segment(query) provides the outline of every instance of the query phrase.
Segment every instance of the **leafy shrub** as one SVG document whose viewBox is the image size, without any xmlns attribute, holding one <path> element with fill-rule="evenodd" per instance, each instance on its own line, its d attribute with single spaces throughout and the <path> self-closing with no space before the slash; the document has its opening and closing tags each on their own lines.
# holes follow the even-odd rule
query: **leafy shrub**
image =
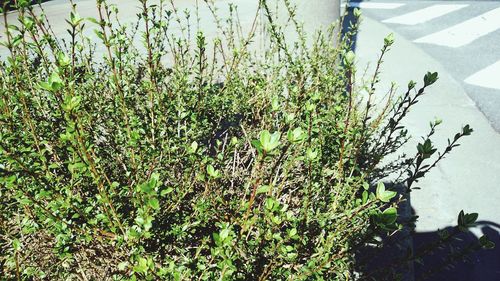
<svg viewBox="0 0 500 281">
<path fill-rule="evenodd" d="M 337 48 L 329 43 L 339 36 L 334 27 L 316 34 L 311 45 L 297 22 L 292 21 L 300 36 L 296 44 L 289 44 L 266 1 L 262 1 L 251 34 L 242 36 L 233 5 L 228 19 L 221 19 L 212 4 L 207 3 L 219 27 L 219 36 L 210 42 L 201 30 L 194 32 L 187 15 L 165 4 L 149 5 L 146 0 L 138 1 L 143 9 L 135 26 L 120 23 L 116 7 L 97 0 L 99 18 L 80 19 L 74 6 L 68 20 L 68 38 L 59 38 L 52 33 L 49 22 L 24 2 L 19 1 L 19 26 L 7 25 L 4 45 L 9 53 L 1 62 L 0 115 L 0 238 L 2 273 L 7 279 L 156 280 L 344 280 L 362 277 L 356 269 L 355 253 L 381 235 L 400 231 L 406 223 L 398 218 L 398 208 L 413 184 L 456 146 L 459 139 L 473 131 L 466 125 L 438 156 L 430 138 L 439 122 L 432 122 L 430 132 L 418 146 L 417 155 L 385 163 L 409 138 L 401 122 L 409 110 L 437 79 L 437 73 L 428 73 L 419 89 L 416 82 L 409 82 L 407 92 L 396 99 L 393 88 L 384 106 L 375 106 L 374 97 L 382 59 L 393 43 L 391 35 L 386 38 L 371 84 L 358 86 L 356 79 L 355 56 L 351 49 L 357 25 L 339 39 Z M 264 15 L 267 32 L 264 52 L 250 52 L 255 40 L 259 14 Z M 407 189 L 400 193 L 380 181 L 388 176 L 400 173 L 395 184 L 406 184 Z M 92 24 L 105 56 L 99 57 L 96 46 L 85 32 Z M 478 215 L 460 214 L 461 231 L 473 224 Z M 182 27 L 182 34 L 173 35 L 169 28 L 177 24 Z M 295 9 L 285 0 L 285 7 L 293 14 Z"/>
</svg>

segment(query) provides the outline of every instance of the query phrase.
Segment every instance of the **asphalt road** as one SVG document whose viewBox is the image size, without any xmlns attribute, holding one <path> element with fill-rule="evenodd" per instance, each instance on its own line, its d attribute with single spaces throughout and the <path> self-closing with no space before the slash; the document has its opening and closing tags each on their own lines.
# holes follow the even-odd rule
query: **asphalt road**
<svg viewBox="0 0 500 281">
<path fill-rule="evenodd" d="M 360 4 L 364 15 L 380 22 L 414 43 L 440 63 L 453 78 L 459 82 L 468 95 L 487 118 L 494 129 L 500 133 L 500 1 L 401 1 L 381 0 L 379 1 L 365 1 Z"/>
</svg>

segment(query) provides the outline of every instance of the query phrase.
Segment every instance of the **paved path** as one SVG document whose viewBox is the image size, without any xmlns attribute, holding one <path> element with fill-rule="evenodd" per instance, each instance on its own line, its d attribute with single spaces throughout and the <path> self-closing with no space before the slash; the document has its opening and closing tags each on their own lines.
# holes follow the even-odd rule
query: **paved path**
<svg viewBox="0 0 500 281">
<path fill-rule="evenodd" d="M 500 133 L 500 1 L 365 1 L 358 3 L 352 3 L 351 6 L 359 6 L 363 11 L 365 15 L 382 23 L 409 40 L 414 42 L 422 49 L 442 64 L 447 71 L 458 81 L 490 122 L 493 128 Z"/>
<path fill-rule="evenodd" d="M 421 81 L 421 77 L 428 71 L 439 71 L 440 80 L 430 88 L 420 102 L 407 117 L 406 124 L 410 132 L 415 138 L 403 150 L 413 156 L 417 139 L 428 131 L 428 121 L 438 118 L 444 120 L 435 136 L 437 146 L 441 148 L 446 145 L 446 140 L 465 124 L 470 124 L 474 129 L 473 135 L 464 140 L 461 145 L 422 180 L 416 185 L 422 188 L 411 193 L 411 206 L 419 217 L 416 230 L 415 240 L 425 240 L 436 235 L 435 230 L 455 225 L 457 213 L 462 209 L 466 212 L 478 212 L 481 223 L 472 231 L 478 237 L 487 233 L 499 246 L 500 243 L 500 134 L 494 130 L 490 121 L 495 120 L 490 116 L 486 117 L 478 108 L 485 110 L 476 96 L 482 94 L 500 110 L 500 90 L 490 89 L 477 85 L 468 84 L 465 80 L 485 68 L 485 72 L 490 71 L 489 65 L 494 65 L 500 58 L 500 50 L 498 30 L 486 34 L 460 47 L 442 46 L 432 43 L 414 42 L 420 38 L 430 38 L 429 35 L 467 21 L 475 16 L 455 18 L 451 17 L 454 13 L 473 12 L 459 6 L 465 4 L 471 5 L 478 4 L 484 8 L 474 12 L 476 16 L 496 9 L 500 3 L 433 1 L 404 2 L 398 1 L 381 6 L 376 2 L 366 2 L 363 12 L 365 16 L 357 38 L 356 51 L 360 69 L 376 59 L 385 36 L 390 33 L 395 33 L 395 43 L 382 68 L 382 85 L 379 89 L 383 95 L 390 85 L 393 80 L 404 88 L 409 80 Z M 500 246 L 493 251 L 485 251 L 473 256 L 474 263 L 461 265 L 445 275 L 437 276 L 435 280 L 473 281 L 477 280 L 486 281 L 500 280 Z M 455 5 L 422 13 L 417 11 L 442 3 Z M 406 14 L 406 21 L 413 25 L 397 23 Z M 444 18 L 449 18 L 449 21 L 441 22 Z M 443 36 L 436 39 L 441 40 Z"/>
</svg>

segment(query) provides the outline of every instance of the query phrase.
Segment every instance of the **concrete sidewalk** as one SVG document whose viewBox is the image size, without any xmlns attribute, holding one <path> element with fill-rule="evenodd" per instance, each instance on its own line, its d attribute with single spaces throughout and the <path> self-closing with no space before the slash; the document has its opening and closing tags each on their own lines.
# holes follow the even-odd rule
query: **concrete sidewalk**
<svg viewBox="0 0 500 281">
<path fill-rule="evenodd" d="M 381 94 L 386 94 L 392 80 L 400 86 L 400 93 L 406 90 L 407 83 L 412 80 L 422 83 L 422 78 L 427 71 L 437 71 L 440 78 L 421 99 L 405 120 L 410 133 L 414 137 L 413 142 L 406 146 L 404 152 L 416 154 L 416 141 L 428 132 L 429 122 L 437 118 L 443 120 L 443 124 L 439 126 L 434 138 L 438 147 L 444 148 L 447 138 L 451 138 L 466 124 L 470 124 L 474 131 L 472 135 L 463 139 L 461 146 L 456 148 L 446 159 L 417 184 L 423 190 L 412 192 L 412 205 L 421 217 L 417 230 L 426 231 L 455 224 L 458 212 L 463 209 L 467 212 L 478 212 L 481 219 L 500 223 L 500 135 L 493 130 L 486 119 L 458 83 L 451 78 L 437 62 L 410 42 L 395 34 L 395 43 L 385 59 L 382 68 Z M 356 50 L 359 68 L 363 69 L 369 63 L 374 64 L 377 58 L 385 36 L 393 31 L 369 18 L 364 18 L 358 38 Z"/>
<path fill-rule="evenodd" d="M 411 206 L 419 217 L 416 233 L 430 233 L 456 224 L 458 212 L 463 209 L 466 213 L 479 212 L 479 221 L 500 224 L 500 136 L 490 125 L 488 121 L 466 94 L 460 84 L 451 78 L 440 64 L 412 43 L 395 33 L 395 43 L 385 58 L 382 68 L 381 83 L 378 88 L 380 95 L 386 94 L 393 80 L 399 87 L 398 93 L 404 92 L 410 79 L 423 85 L 423 76 L 428 71 L 438 71 L 440 79 L 427 92 L 406 118 L 405 123 L 413 139 L 402 151 L 411 155 L 416 154 L 416 144 L 429 130 L 429 122 L 438 119 L 444 120 L 432 139 L 441 152 L 447 144 L 447 139 L 452 138 L 466 124 L 470 124 L 475 132 L 461 141 L 462 145 L 456 148 L 416 185 L 422 189 L 411 192 Z M 371 62 L 368 73 L 372 70 L 383 43 L 383 38 L 394 31 L 371 19 L 364 17 L 357 40 L 356 49 L 359 69 L 362 70 Z M 500 259 L 498 248 L 493 255 L 495 267 L 476 264 L 467 269 L 469 277 L 462 280 L 500 280 Z M 482 236 L 484 228 L 477 228 L 472 231 L 478 237 Z M 499 248 L 498 228 L 496 228 L 496 237 L 491 237 Z M 498 279 L 488 279 L 493 276 Z"/>
</svg>

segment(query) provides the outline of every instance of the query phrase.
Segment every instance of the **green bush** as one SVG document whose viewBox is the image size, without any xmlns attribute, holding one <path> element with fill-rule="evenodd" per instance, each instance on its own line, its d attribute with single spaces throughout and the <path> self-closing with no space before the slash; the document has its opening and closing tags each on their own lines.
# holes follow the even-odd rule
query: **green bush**
<svg viewBox="0 0 500 281">
<path fill-rule="evenodd" d="M 466 125 L 438 156 L 430 138 L 439 122 L 434 122 L 415 155 L 383 164 L 387 156 L 394 155 L 409 138 L 401 122 L 409 110 L 437 79 L 437 73 L 428 73 L 420 87 L 411 81 L 405 94 L 395 97 L 393 88 L 385 105 L 375 106 L 373 101 L 382 58 L 394 42 L 390 35 L 385 39 L 376 72 L 367 86 L 356 83 L 355 56 L 351 49 L 357 25 L 341 38 L 333 25 L 328 31 L 318 32 L 310 45 L 297 22 L 292 21 L 301 35 L 295 44 L 288 43 L 267 2 L 261 0 L 259 14 L 264 15 L 266 28 L 265 49 L 260 52 L 249 51 L 256 37 L 258 14 L 250 35 L 241 35 L 234 6 L 228 19 L 219 18 L 213 5 L 208 4 L 219 27 L 219 37 L 209 41 L 201 30 L 187 24 L 189 16 L 164 4 L 150 5 L 143 0 L 137 26 L 120 23 L 116 7 L 97 0 L 99 18 L 81 19 L 74 8 L 68 19 L 68 38 L 62 39 L 52 34 L 49 22 L 26 5 L 19 3 L 19 24 L 6 29 L 4 45 L 10 54 L 2 58 L 0 73 L 0 260 L 3 279 L 95 280 L 352 280 L 363 276 L 356 266 L 355 253 L 379 236 L 400 231 L 407 224 L 398 218 L 398 206 L 404 201 L 411 186 L 457 145 L 457 140 L 473 131 Z M 391 174 L 401 174 L 395 184 L 405 184 L 407 189 L 399 193 L 380 182 Z M 474 223 L 476 216 L 462 214 L 461 226 L 464 230 Z M 98 48 L 86 33 L 90 25 L 100 42 Z M 174 24 L 183 27 L 179 35 L 169 31 Z M 294 9 L 285 1 L 286 6 L 293 15 Z M 338 47 L 329 44 L 338 39 Z"/>
</svg>

